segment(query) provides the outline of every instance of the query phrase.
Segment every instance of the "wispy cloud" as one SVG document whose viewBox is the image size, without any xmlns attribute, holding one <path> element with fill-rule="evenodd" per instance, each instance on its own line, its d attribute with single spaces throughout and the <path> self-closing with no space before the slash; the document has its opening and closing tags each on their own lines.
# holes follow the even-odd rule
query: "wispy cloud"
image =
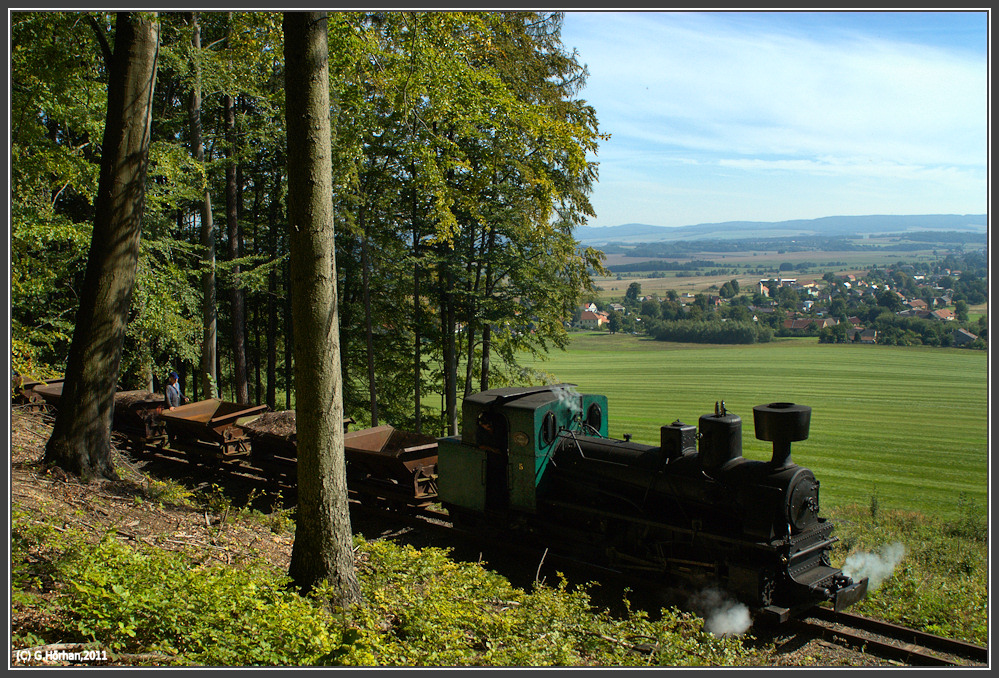
<svg viewBox="0 0 999 678">
<path fill-rule="evenodd" d="M 613 137 L 600 148 L 601 178 L 622 191 L 622 177 L 644 177 L 646 182 L 667 181 L 678 168 L 696 166 L 730 172 L 772 172 L 896 182 L 942 182 L 961 191 L 936 211 L 947 211 L 961 199 L 973 211 L 984 211 L 986 191 L 988 91 L 987 58 L 984 50 L 954 48 L 883 35 L 884 31 L 846 30 L 813 22 L 807 32 L 780 14 L 655 13 L 583 13 L 567 18 L 567 47 L 577 47 L 591 74 L 583 96 L 596 106 L 602 129 Z M 928 192 L 913 187 L 911 197 Z"/>
</svg>

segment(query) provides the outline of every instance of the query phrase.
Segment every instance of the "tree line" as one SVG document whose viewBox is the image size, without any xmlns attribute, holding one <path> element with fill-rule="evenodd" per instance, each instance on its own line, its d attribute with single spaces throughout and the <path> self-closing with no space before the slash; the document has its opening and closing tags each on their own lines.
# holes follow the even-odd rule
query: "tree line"
<svg viewBox="0 0 999 678">
<path fill-rule="evenodd" d="M 433 433 L 456 431 L 460 395 L 504 383 L 518 373 L 517 355 L 565 344 L 564 324 L 601 255 L 576 245 L 572 230 L 593 213 L 588 197 L 597 169 L 590 159 L 601 138 L 594 109 L 578 96 L 587 70 L 560 42 L 561 13 L 513 12 L 334 12 L 327 21 L 332 195 L 344 413 L 372 425 L 384 422 Z M 280 408 L 293 408 L 295 348 L 290 250 L 284 35 L 280 12 L 167 12 L 159 14 L 155 87 L 152 91 L 145 192 L 134 288 L 128 301 L 119 380 L 121 387 L 158 389 L 167 372 L 176 368 L 193 400 L 213 395 Z M 64 370 L 81 299 L 98 197 L 98 175 L 117 16 L 103 12 L 13 12 L 11 16 L 11 364 L 23 374 L 53 374 Z"/>
</svg>

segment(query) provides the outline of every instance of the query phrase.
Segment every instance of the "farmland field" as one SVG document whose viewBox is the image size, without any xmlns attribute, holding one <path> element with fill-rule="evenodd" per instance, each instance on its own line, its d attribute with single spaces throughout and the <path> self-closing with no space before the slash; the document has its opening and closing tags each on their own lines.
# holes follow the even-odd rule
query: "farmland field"
<svg viewBox="0 0 999 678">
<path fill-rule="evenodd" d="M 608 333 L 577 333 L 567 352 L 552 352 L 547 360 L 530 363 L 559 381 L 576 384 L 579 392 L 603 393 L 608 396 L 610 435 L 619 438 L 629 432 L 637 443 L 659 444 L 659 427 L 679 419 L 693 426 L 720 401 L 743 420 L 743 453 L 748 459 L 770 459 L 771 444 L 754 438 L 752 407 L 776 401 L 794 402 L 812 407 L 810 439 L 792 444 L 792 460 L 813 470 L 821 484 L 821 500 L 825 507 L 856 503 L 868 505 L 875 495 L 879 507 L 956 517 L 968 499 L 983 513 L 988 507 L 988 389 L 987 352 L 939 348 L 820 344 L 814 338 L 780 340 L 767 344 L 732 346 L 676 344 Z"/>
<path fill-rule="evenodd" d="M 686 262 L 694 259 L 714 262 L 706 269 L 728 269 L 727 273 L 709 276 L 703 269 L 696 275 L 685 274 L 678 276 L 675 272 L 666 271 L 664 277 L 651 277 L 649 273 L 630 272 L 594 277 L 593 281 L 598 290 L 591 296 L 595 299 L 620 301 L 632 282 L 639 282 L 643 293 L 664 296 L 669 291 L 699 293 L 718 288 L 727 281 L 736 279 L 744 290 L 751 294 L 757 282 L 762 278 L 783 276 L 798 279 L 801 283 L 821 280 L 825 271 L 840 275 L 850 273 L 861 275 L 873 267 L 887 267 L 903 259 L 907 263 L 929 263 L 939 258 L 931 247 L 926 250 L 903 252 L 877 249 L 862 251 L 819 251 L 811 250 L 790 252 L 770 251 L 750 251 L 742 253 L 701 251 L 686 257 L 668 257 L 660 259 L 649 257 L 635 257 L 618 254 L 607 255 L 603 265 L 610 266 L 662 261 Z M 813 262 L 806 272 L 795 270 L 779 271 L 782 264 L 799 264 L 803 262 Z M 868 239 L 868 244 L 876 244 L 878 239 Z M 768 270 L 762 277 L 757 270 Z"/>
</svg>

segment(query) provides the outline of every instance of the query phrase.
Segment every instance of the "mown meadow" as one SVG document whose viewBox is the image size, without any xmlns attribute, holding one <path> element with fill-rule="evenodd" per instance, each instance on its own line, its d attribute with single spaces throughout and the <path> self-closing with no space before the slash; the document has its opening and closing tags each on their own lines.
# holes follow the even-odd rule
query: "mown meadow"
<svg viewBox="0 0 999 678">
<path fill-rule="evenodd" d="M 629 433 L 636 442 L 659 444 L 659 427 L 679 419 L 695 426 L 701 415 L 713 412 L 717 400 L 743 419 L 743 453 L 750 459 L 770 459 L 771 444 L 754 438 L 752 406 L 778 401 L 794 402 L 812 407 L 810 438 L 792 445 L 792 460 L 813 470 L 821 484 L 821 498 L 824 508 L 857 504 L 956 518 L 971 505 L 988 510 L 988 353 L 957 349 L 863 345 L 820 344 L 814 339 L 781 339 L 770 343 L 738 346 L 675 344 L 630 335 L 595 332 L 574 333 L 570 348 L 529 364 L 557 381 L 576 384 L 579 392 L 605 393 L 609 400 L 610 435 L 619 438 Z"/>
</svg>

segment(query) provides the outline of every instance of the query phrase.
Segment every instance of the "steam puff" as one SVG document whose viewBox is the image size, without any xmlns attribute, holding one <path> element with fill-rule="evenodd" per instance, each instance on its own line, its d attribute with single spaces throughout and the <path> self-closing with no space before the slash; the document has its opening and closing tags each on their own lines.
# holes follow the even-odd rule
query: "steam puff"
<svg viewBox="0 0 999 678">
<path fill-rule="evenodd" d="M 581 411 L 581 395 L 571 386 L 555 385 L 550 388 L 562 405 L 566 407 L 572 412 L 577 412 Z"/>
<path fill-rule="evenodd" d="M 869 586 L 871 590 L 875 589 L 886 579 L 890 576 L 905 554 L 905 548 L 903 544 L 897 542 L 884 546 L 877 553 L 861 552 L 850 555 L 842 569 L 846 575 L 857 581 L 865 577 L 869 578 Z"/>
<path fill-rule="evenodd" d="M 716 589 L 707 589 L 696 595 L 692 602 L 693 607 L 705 618 L 705 630 L 719 637 L 743 635 L 750 627 L 752 622 L 748 607 L 727 597 L 725 593 Z"/>
</svg>

